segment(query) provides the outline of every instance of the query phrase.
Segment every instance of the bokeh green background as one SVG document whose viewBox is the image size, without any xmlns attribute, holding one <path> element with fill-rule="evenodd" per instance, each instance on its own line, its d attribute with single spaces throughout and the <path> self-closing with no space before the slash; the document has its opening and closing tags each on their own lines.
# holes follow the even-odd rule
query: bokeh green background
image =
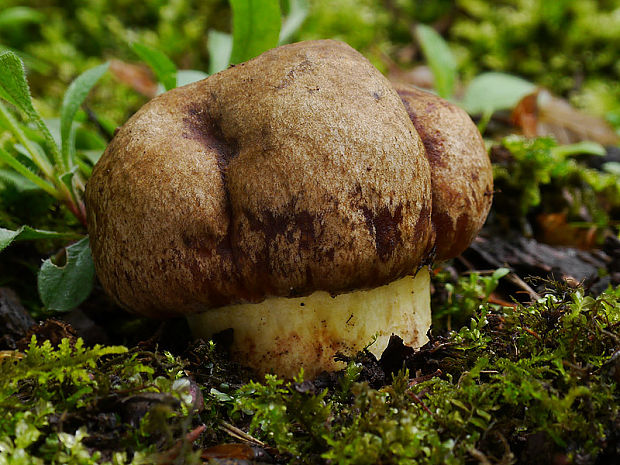
<svg viewBox="0 0 620 465">
<path fill-rule="evenodd" d="M 384 72 L 395 66 L 406 70 L 423 60 L 413 37 L 412 26 L 421 23 L 432 25 L 447 39 L 457 59 L 461 79 L 465 83 L 484 70 L 495 70 L 515 74 L 544 86 L 591 113 L 606 117 L 616 127 L 620 126 L 620 0 L 506 0 L 497 2 L 476 0 L 438 1 L 408 0 L 310 0 L 296 3 L 308 5 L 308 17 L 291 40 L 334 38 L 344 40 L 363 53 Z M 209 30 L 230 32 L 230 7 L 225 0 L 103 0 L 1 0 L 2 10 L 25 6 L 0 22 L 0 46 L 18 51 L 27 64 L 34 95 L 39 98 L 42 111 L 52 114 L 69 83 L 81 72 L 107 59 L 115 58 L 131 62 L 139 61 L 130 48 L 130 42 L 138 41 L 161 50 L 171 57 L 179 68 L 207 70 L 209 58 L 207 43 Z M 126 86 L 104 82 L 95 93 L 93 102 L 104 115 L 119 125 L 145 100 Z M 282 9 L 286 14 L 293 2 L 283 0 Z"/>
</svg>

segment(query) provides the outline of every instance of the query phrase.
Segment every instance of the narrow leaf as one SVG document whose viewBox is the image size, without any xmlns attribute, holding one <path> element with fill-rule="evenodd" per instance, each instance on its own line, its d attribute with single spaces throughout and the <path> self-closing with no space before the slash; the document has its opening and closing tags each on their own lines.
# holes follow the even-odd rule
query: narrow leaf
<svg viewBox="0 0 620 465">
<path fill-rule="evenodd" d="M 559 159 L 564 159 L 567 157 L 575 155 L 588 155 L 605 156 L 607 152 L 604 146 L 596 142 L 590 141 L 582 141 L 571 144 L 558 146 L 551 148 L 552 154 Z"/>
<path fill-rule="evenodd" d="M 62 146 L 61 152 L 66 167 L 70 168 L 72 165 L 72 160 L 75 149 L 73 139 L 72 123 L 77 111 L 92 88 L 95 84 L 108 69 L 109 64 L 105 63 L 84 72 L 73 81 L 65 93 L 61 109 L 60 125 Z"/>
<path fill-rule="evenodd" d="M 447 98 L 453 96 L 454 84 L 456 79 L 457 67 L 456 61 L 446 41 L 431 27 L 422 24 L 418 24 L 415 29 L 415 34 L 420 46 L 434 77 L 436 91 L 442 97 Z"/>
<path fill-rule="evenodd" d="M 290 0 L 289 5 L 289 13 L 282 24 L 282 26 L 279 37 L 279 44 L 287 43 L 302 25 L 309 12 L 309 5 L 308 0 Z"/>
<path fill-rule="evenodd" d="M 18 108 L 31 118 L 37 114 L 33 106 L 29 89 L 26 79 L 25 69 L 22 62 L 17 55 L 10 51 L 0 54 L 0 85 L 3 89 L 2 97 L 8 96 L 10 100 L 7 100 Z"/>
<path fill-rule="evenodd" d="M 278 45 L 281 22 L 279 0 L 230 0 L 233 14 L 233 45 L 231 59 L 231 63 L 236 64 L 246 61 Z"/>
<path fill-rule="evenodd" d="M 42 150 L 31 138 L 26 135 L 16 120 L 0 100 L 0 127 L 2 127 L 9 130 L 22 145 L 28 153 L 28 157 L 32 159 L 38 167 L 46 176 L 50 177 L 53 172 L 53 168 L 45 153 Z"/>
<path fill-rule="evenodd" d="M 71 245 L 66 248 L 66 263 L 62 266 L 56 266 L 49 258 L 42 264 L 38 277 L 38 289 L 42 301 L 49 310 L 66 311 L 73 309 L 87 298 L 92 289 L 95 275 L 88 236 Z"/>
<path fill-rule="evenodd" d="M 58 198 L 59 195 L 54 186 L 34 173 L 26 166 L 1 147 L 0 148 L 0 160 L 7 164 L 23 177 L 56 198 Z"/>
<path fill-rule="evenodd" d="M 62 166 L 62 160 L 57 146 L 47 127 L 33 105 L 24 67 L 22 62 L 16 54 L 10 51 L 0 54 L 0 87 L 4 88 L 0 95 L 26 114 L 29 119 L 33 121 L 44 136 L 49 147 L 52 152 L 53 158 L 56 164 Z"/>
<path fill-rule="evenodd" d="M 502 73 L 492 72 L 480 74 L 472 80 L 467 89 L 461 103 L 465 110 L 471 114 L 480 114 L 486 112 L 494 112 L 498 110 L 509 109 L 513 109 L 521 99 L 535 90 L 536 86 L 530 82 L 514 76 Z"/>
<path fill-rule="evenodd" d="M 177 69 L 175 64 L 163 52 L 140 43 L 136 42 L 132 46 L 135 53 L 152 68 L 157 78 L 164 86 L 167 91 L 176 87 L 176 77 Z"/>
<path fill-rule="evenodd" d="M 70 232 L 59 232 L 35 229 L 28 226 L 23 226 L 15 231 L 3 228 L 0 228 L 0 251 L 2 251 L 12 243 L 16 241 L 43 239 L 74 239 L 80 235 Z"/>
<path fill-rule="evenodd" d="M 22 192 L 39 189 L 37 185 L 25 177 L 15 172 L 8 169 L 0 168 L 0 183 L 7 185 L 12 185 L 17 191 Z"/>
<path fill-rule="evenodd" d="M 73 188 L 73 180 L 78 169 L 78 166 L 74 166 L 72 170 L 62 174 L 58 178 L 61 183 L 67 188 L 67 190 L 71 195 L 73 200 L 76 201 L 75 195 L 75 191 Z"/>
<path fill-rule="evenodd" d="M 232 35 L 213 30 L 210 30 L 208 34 L 208 41 L 207 46 L 209 54 L 209 74 L 214 74 L 227 68 L 230 62 L 232 47 Z"/>
<path fill-rule="evenodd" d="M 620 162 L 607 162 L 602 165 L 603 170 L 609 173 L 620 177 Z"/>
<path fill-rule="evenodd" d="M 199 70 L 193 70 L 179 70 L 177 73 L 177 86 L 182 86 L 205 79 L 209 75 Z"/>
<path fill-rule="evenodd" d="M 33 23 L 40 23 L 45 19 L 45 15 L 35 9 L 22 6 L 17 6 L 15 7 L 7 8 L 0 12 L 0 28 L 7 26 L 13 27 L 18 24 Z"/>
</svg>

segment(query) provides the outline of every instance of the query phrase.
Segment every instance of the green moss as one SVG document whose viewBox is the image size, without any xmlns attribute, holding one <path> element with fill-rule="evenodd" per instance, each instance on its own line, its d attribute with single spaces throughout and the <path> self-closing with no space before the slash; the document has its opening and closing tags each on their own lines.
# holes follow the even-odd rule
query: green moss
<svg viewBox="0 0 620 465">
<path fill-rule="evenodd" d="M 617 175 L 611 172 L 600 171 L 591 168 L 574 156 L 583 152 L 566 150 L 566 146 L 560 146 L 553 138 L 541 137 L 530 139 L 518 136 L 508 136 L 502 140 L 501 144 L 492 149 L 491 154 L 493 163 L 495 188 L 499 191 L 494 200 L 494 210 L 498 215 L 502 212 L 511 212 L 510 218 L 503 218 L 514 225 L 518 225 L 527 230 L 529 226 L 527 216 L 534 212 L 566 212 L 569 221 L 582 221 L 583 211 L 587 212 L 592 224 L 601 228 L 614 227 L 613 220 L 620 210 L 620 186 Z"/>
<path fill-rule="evenodd" d="M 364 357 L 353 360 L 332 382 L 296 380 L 287 382 L 272 376 L 236 387 L 238 370 L 227 372 L 211 343 L 193 348 L 190 353 L 206 355 L 205 364 L 190 365 L 205 394 L 205 408 L 200 412 L 178 378 L 185 376 L 184 362 L 170 354 L 132 351 L 122 347 L 84 347 L 83 342 L 63 340 L 56 349 L 48 342 L 39 345 L 34 338 L 25 352 L 2 352 L 0 364 L 0 464 L 43 463 L 147 463 L 165 459 L 188 431 L 198 424 L 208 425 L 199 445 L 204 448 L 231 440 L 218 431 L 223 422 L 231 423 L 266 442 L 282 463 L 385 464 L 550 463 L 554 460 L 586 464 L 618 456 L 616 430 L 620 421 L 617 347 L 620 336 L 620 288 L 610 289 L 597 298 L 584 295 L 582 290 L 554 289 L 532 306 L 499 309 L 482 302 L 474 310 L 470 325 L 433 340 L 426 347 L 401 359 L 402 368 L 387 385 L 371 387 L 364 379 Z M 186 444 L 182 459 L 191 464 L 200 457 Z M 148 405 L 141 413 L 127 406 Z"/>
<path fill-rule="evenodd" d="M 24 352 L 1 352 L 0 367 L 0 440 L 0 465 L 51 463 L 92 464 L 110 460 L 116 463 L 145 463 L 152 462 L 155 451 L 168 448 L 188 429 L 189 413 L 192 408 L 179 384 L 174 382 L 182 373 L 182 365 L 170 355 L 133 351 L 121 346 L 96 346 L 86 349 L 81 339 L 72 342 L 65 338 L 58 347 L 53 347 L 48 340 L 39 345 L 34 335 L 29 346 Z M 140 409 L 140 402 L 149 407 L 143 413 Z"/>
<path fill-rule="evenodd" d="M 536 463 L 561 457 L 568 463 L 593 463 L 606 447 L 613 447 L 611 436 L 620 419 L 618 407 L 619 393 L 615 376 L 620 317 L 620 289 L 610 289 L 598 298 L 584 297 L 581 291 L 549 294 L 533 306 L 500 311 L 484 306 L 477 312 L 470 325 L 433 344 L 446 348 L 432 350 L 443 374 L 426 381 L 410 380 L 411 374 L 405 370 L 397 374 L 390 385 L 377 390 L 354 380 L 360 372 L 351 364 L 340 384 L 347 389 L 315 392 L 299 380 L 288 383 L 268 376 L 264 383 L 252 383 L 234 394 L 233 416 L 239 420 L 239 411 L 251 416 L 251 431 L 282 452 L 290 454 L 291 463 L 317 463 L 323 460 L 338 464 L 462 464 L 479 460 L 491 463 Z M 544 453 L 539 457 L 529 457 L 536 439 L 544 437 Z"/>
</svg>

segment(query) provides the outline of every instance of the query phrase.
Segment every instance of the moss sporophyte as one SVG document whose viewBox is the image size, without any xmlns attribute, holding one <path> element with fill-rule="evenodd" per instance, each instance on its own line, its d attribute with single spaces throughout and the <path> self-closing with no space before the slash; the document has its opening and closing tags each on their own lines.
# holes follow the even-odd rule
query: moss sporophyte
<svg viewBox="0 0 620 465">
<path fill-rule="evenodd" d="M 193 346 L 186 356 L 193 360 L 195 351 L 207 363 L 195 364 L 165 353 L 135 352 L 122 347 L 84 347 L 81 341 L 64 341 L 57 347 L 34 340 L 24 352 L 2 352 L 0 360 L 0 406 L 4 412 L 0 421 L 0 463 L 143 463 L 181 454 L 188 463 L 199 463 L 200 453 L 217 444 L 231 442 L 230 430 L 249 438 L 282 463 L 386 464 L 547 463 L 613 463 L 618 458 L 619 390 L 620 288 L 609 289 L 598 297 L 585 296 L 582 290 L 551 290 L 533 305 L 512 308 L 480 305 L 468 326 L 432 340 L 420 350 L 392 351 L 392 360 L 377 361 L 366 353 L 350 360 L 342 372 L 305 382 L 302 374 L 290 382 L 272 376 L 238 385 L 238 370 L 229 371 L 212 344 Z M 177 380 L 189 374 L 200 381 L 204 397 L 199 406 Z M 183 439 L 200 424 L 207 425 L 193 447 Z M 373 366 L 386 376 L 378 382 Z M 399 366 L 395 372 L 380 367 Z"/>
</svg>

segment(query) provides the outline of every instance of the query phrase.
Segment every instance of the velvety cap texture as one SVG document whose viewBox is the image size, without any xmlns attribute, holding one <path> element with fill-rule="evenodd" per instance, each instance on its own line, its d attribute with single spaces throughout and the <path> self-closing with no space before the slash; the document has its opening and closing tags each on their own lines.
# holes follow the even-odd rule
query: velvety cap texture
<svg viewBox="0 0 620 465">
<path fill-rule="evenodd" d="M 461 138 L 443 135 L 441 128 L 419 129 L 416 122 L 428 119 L 413 100 L 402 89 L 399 96 L 391 83 L 360 54 L 342 42 L 327 40 L 284 45 L 201 81 L 161 94 L 142 107 L 118 132 L 95 168 L 86 190 L 89 233 L 96 270 L 102 285 L 124 308 L 157 317 L 196 312 L 229 304 L 260 301 L 270 296 L 302 296 L 320 290 L 336 293 L 379 286 L 411 273 L 430 258 L 435 236 L 431 215 L 437 232 L 451 234 L 446 243 L 437 242 L 437 250 L 459 251 L 464 241 L 456 236 L 461 229 L 469 238 L 485 219 L 473 219 L 469 211 L 487 212 L 491 199 L 469 191 L 492 189 L 488 175 L 480 170 L 446 166 L 459 159 L 458 141 L 438 144 L 450 148 L 449 155 L 434 156 L 418 135 L 442 133 L 443 141 Z M 465 208 L 445 219 L 434 206 L 457 203 Z M 454 111 L 438 104 L 441 116 L 435 119 L 450 118 Z M 441 181 L 431 181 L 431 168 L 441 170 Z M 477 138 L 465 128 L 466 137 Z M 466 194 L 450 193 L 465 188 Z M 466 176 L 462 182 L 451 177 Z M 447 191 L 443 198 L 436 191 Z"/>
<path fill-rule="evenodd" d="M 433 94 L 410 86 L 395 84 L 396 89 L 424 144 L 431 171 L 432 199 L 432 221 L 435 232 L 435 260 L 442 261 L 459 255 L 469 246 L 484 224 L 492 204 L 493 188 L 492 168 L 484 142 L 476 126 L 463 109 Z"/>
</svg>

